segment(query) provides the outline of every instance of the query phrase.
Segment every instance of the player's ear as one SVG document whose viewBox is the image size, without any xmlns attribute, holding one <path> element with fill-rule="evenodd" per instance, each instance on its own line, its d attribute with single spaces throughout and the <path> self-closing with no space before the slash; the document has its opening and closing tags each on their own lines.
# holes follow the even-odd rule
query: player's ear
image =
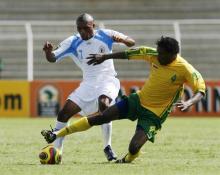
<svg viewBox="0 0 220 175">
<path fill-rule="evenodd" d="M 93 28 L 97 27 L 96 26 L 94 22 L 93 24 Z"/>
</svg>

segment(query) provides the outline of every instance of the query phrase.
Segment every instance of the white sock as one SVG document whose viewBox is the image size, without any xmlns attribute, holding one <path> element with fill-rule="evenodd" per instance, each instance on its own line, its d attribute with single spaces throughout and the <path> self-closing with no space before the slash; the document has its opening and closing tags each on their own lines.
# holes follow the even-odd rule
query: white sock
<svg viewBox="0 0 220 175">
<path fill-rule="evenodd" d="M 109 145 L 111 146 L 111 141 L 112 127 L 112 122 L 109 123 L 101 125 L 103 135 L 104 147 L 104 148 Z"/>
<path fill-rule="evenodd" d="M 63 145 L 64 137 L 59 137 L 61 138 L 57 138 L 54 143 L 54 146 L 59 149 L 60 153 L 62 154 L 63 149 Z M 57 131 L 65 127 L 66 125 L 67 127 L 68 122 L 65 123 L 57 121 L 56 122 L 55 130 Z"/>
</svg>

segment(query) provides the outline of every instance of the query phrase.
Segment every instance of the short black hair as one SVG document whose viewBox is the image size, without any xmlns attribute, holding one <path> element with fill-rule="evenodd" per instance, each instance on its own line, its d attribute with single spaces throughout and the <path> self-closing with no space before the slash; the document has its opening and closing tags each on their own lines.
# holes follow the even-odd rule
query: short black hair
<svg viewBox="0 0 220 175">
<path fill-rule="evenodd" d="M 84 14 L 79 15 L 77 18 L 76 22 L 85 22 L 94 21 L 94 20 L 93 16 L 87 13 L 82 13 Z"/>
<path fill-rule="evenodd" d="M 178 54 L 179 52 L 179 45 L 177 40 L 173 38 L 169 37 L 166 37 L 162 36 L 159 40 L 158 39 L 156 43 L 157 45 L 157 46 L 164 49 L 168 52 L 172 54 Z"/>
</svg>

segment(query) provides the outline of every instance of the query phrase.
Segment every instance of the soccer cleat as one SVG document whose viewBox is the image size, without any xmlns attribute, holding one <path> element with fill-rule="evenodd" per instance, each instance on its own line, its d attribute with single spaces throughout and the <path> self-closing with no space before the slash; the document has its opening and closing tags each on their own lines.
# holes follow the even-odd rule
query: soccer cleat
<svg viewBox="0 0 220 175">
<path fill-rule="evenodd" d="M 124 163 L 129 163 L 125 161 L 125 156 L 124 158 L 116 160 L 115 163 L 121 164 Z"/>
<path fill-rule="evenodd" d="M 52 131 L 48 130 L 42 130 L 41 133 L 44 137 L 47 142 L 47 143 L 51 143 L 56 140 L 56 133 L 55 135 Z"/>
<path fill-rule="evenodd" d="M 104 152 L 106 157 L 108 161 L 116 160 L 117 158 L 117 156 L 112 149 L 110 145 L 109 145 L 105 147 Z"/>
<path fill-rule="evenodd" d="M 128 155 L 126 155 L 121 159 L 119 159 L 114 162 L 117 163 L 122 164 L 125 163 L 132 163 L 127 161 L 126 162 L 125 157 Z"/>
</svg>

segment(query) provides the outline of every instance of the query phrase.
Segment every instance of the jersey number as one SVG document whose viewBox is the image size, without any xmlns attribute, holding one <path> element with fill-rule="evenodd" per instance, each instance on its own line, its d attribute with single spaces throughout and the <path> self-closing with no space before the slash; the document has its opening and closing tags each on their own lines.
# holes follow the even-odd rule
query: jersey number
<svg viewBox="0 0 220 175">
<path fill-rule="evenodd" d="M 83 59 L 82 50 L 79 50 L 80 55 L 80 59 Z"/>
</svg>

